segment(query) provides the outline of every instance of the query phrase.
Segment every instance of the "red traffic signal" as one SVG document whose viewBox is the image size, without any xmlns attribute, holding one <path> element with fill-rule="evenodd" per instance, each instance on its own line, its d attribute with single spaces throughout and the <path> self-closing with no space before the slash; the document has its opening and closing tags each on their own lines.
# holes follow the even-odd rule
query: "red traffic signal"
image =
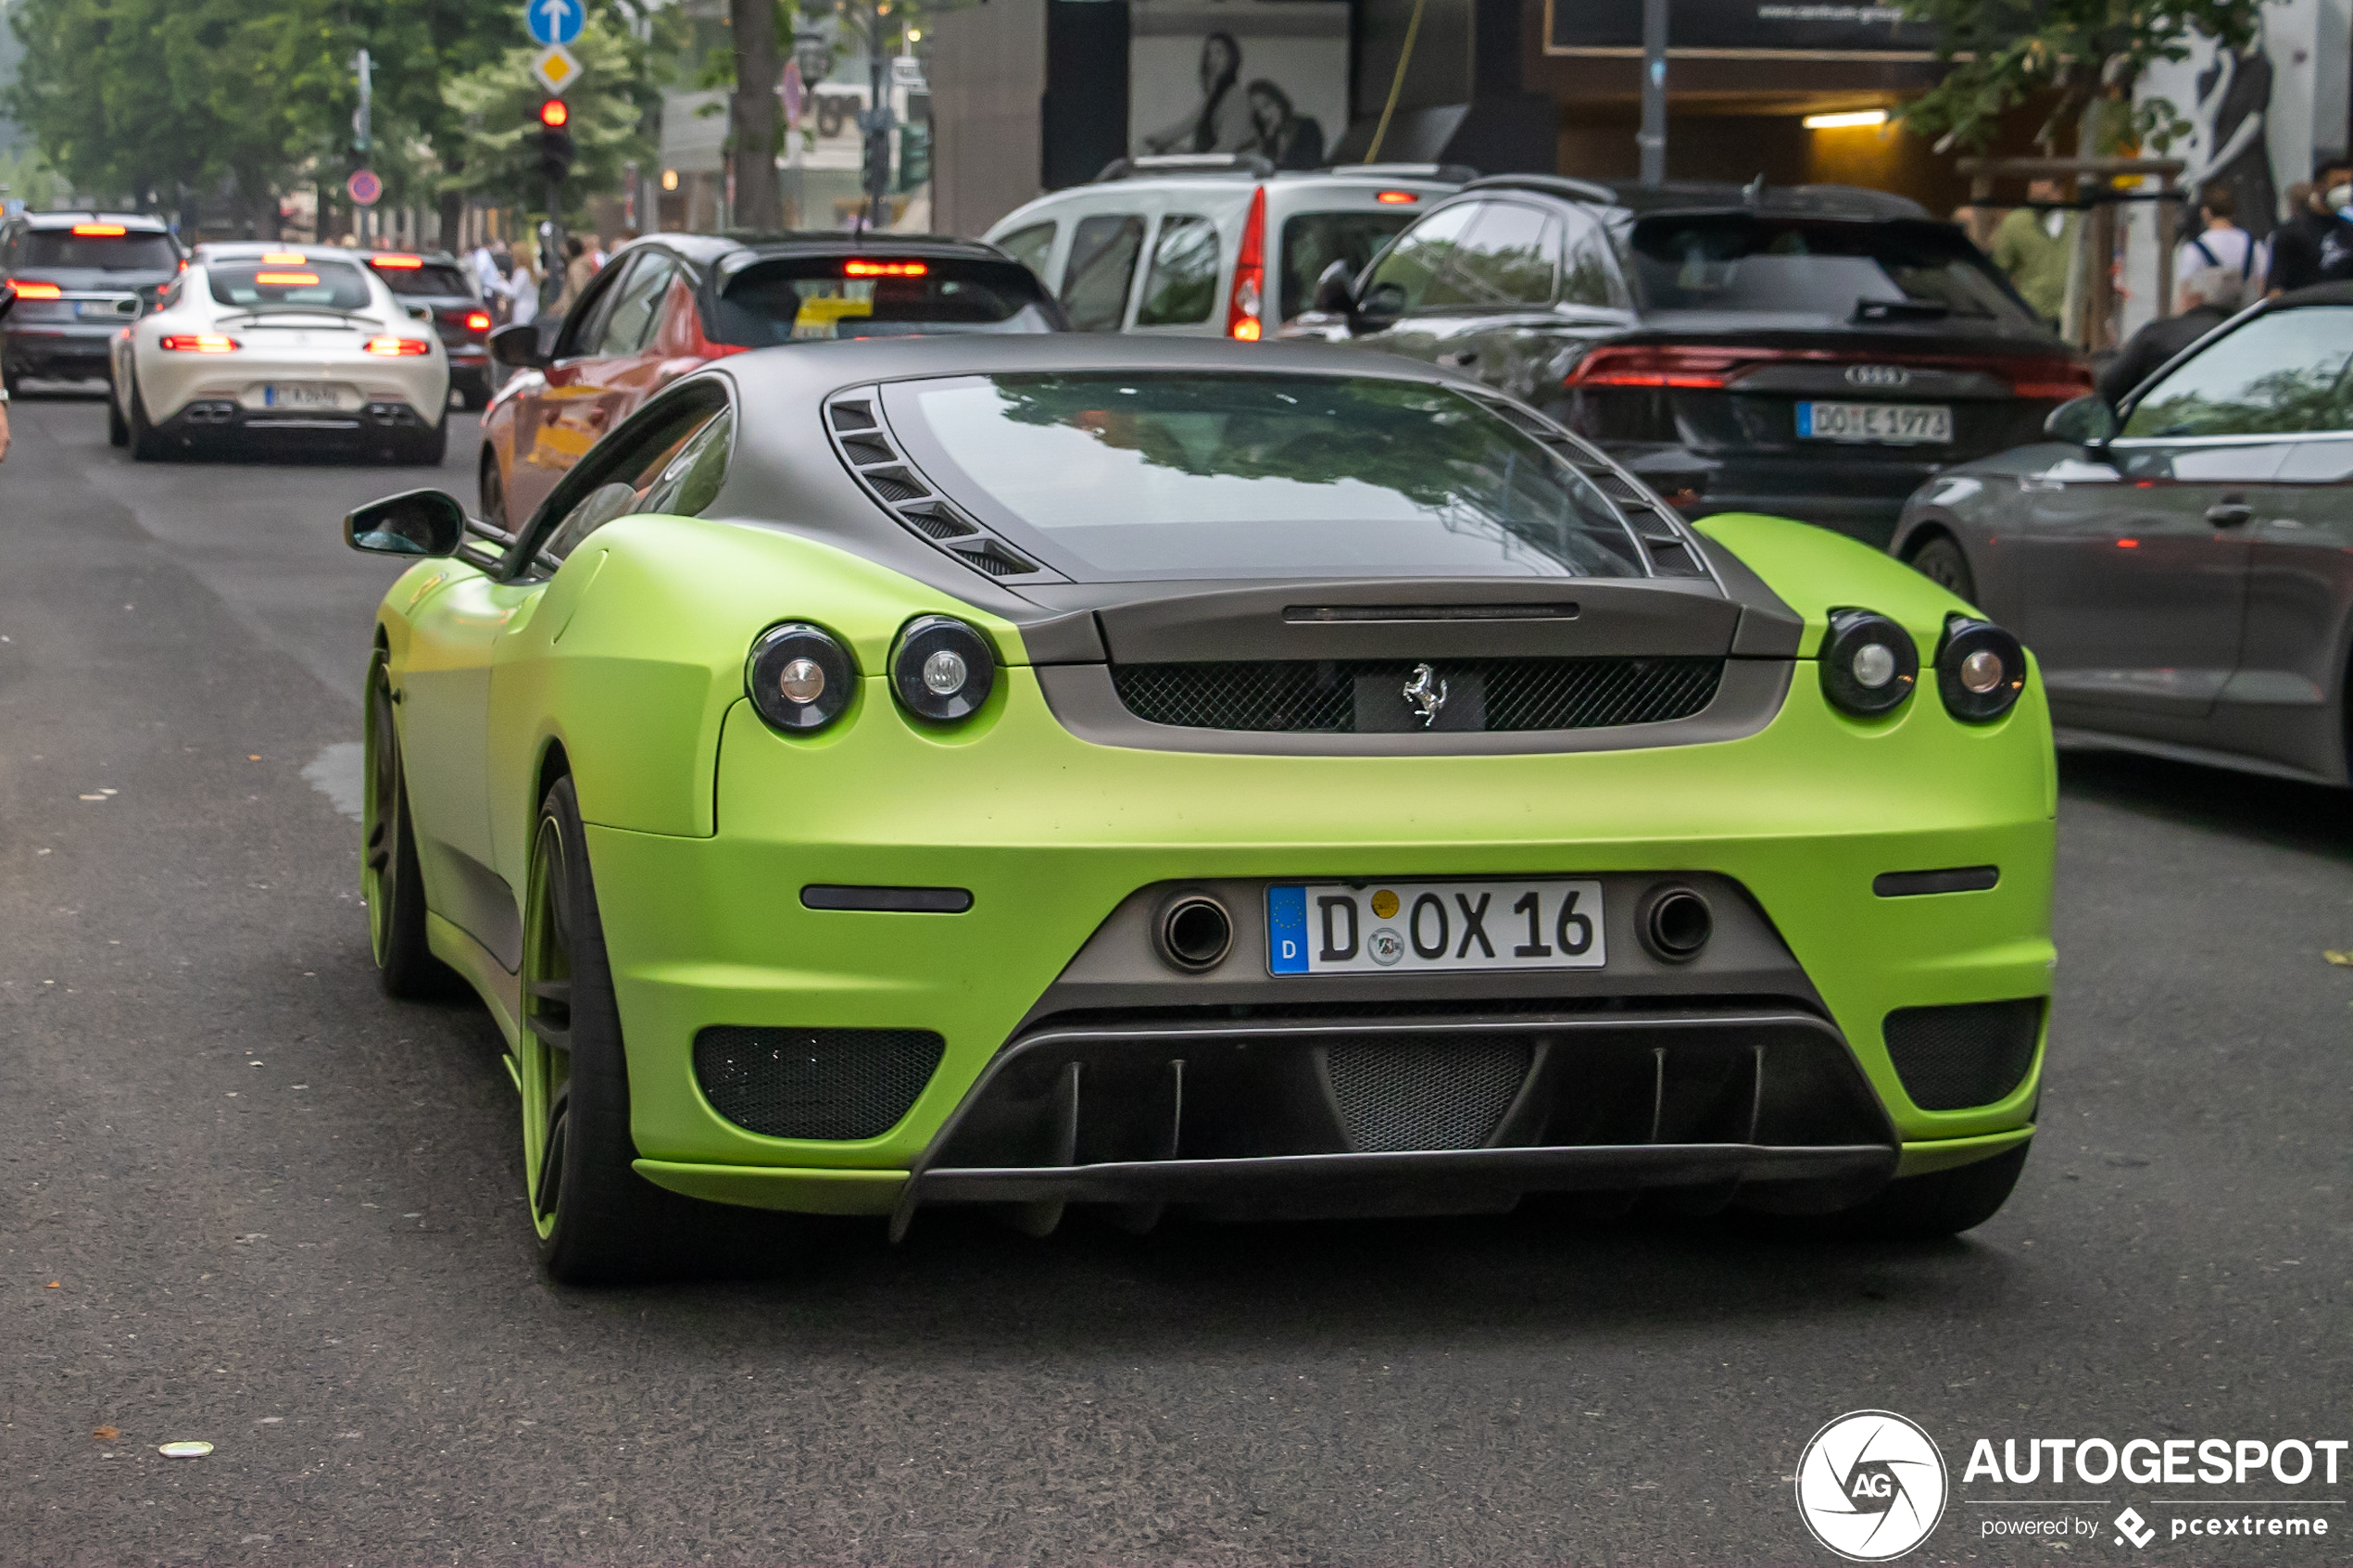
<svg viewBox="0 0 2353 1568">
<path fill-rule="evenodd" d="M 560 98 L 549 98 L 542 102 L 539 110 L 539 119 L 544 126 L 553 129 L 567 126 L 569 119 L 568 105 Z"/>
</svg>

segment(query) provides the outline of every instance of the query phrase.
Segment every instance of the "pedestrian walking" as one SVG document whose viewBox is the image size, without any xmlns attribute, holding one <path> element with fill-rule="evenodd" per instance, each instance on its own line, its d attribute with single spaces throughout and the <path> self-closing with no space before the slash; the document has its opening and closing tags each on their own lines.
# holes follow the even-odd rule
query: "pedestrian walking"
<svg viewBox="0 0 2353 1568">
<path fill-rule="evenodd" d="M 2223 322 L 2238 308 L 2246 282 L 2228 267 L 2209 266 L 2189 273 L 2181 285 L 2182 308 L 2178 315 L 2148 320 L 2129 339 L 2098 375 L 2097 391 L 2112 408 L 2175 356 Z"/>
<path fill-rule="evenodd" d="M 2290 215 L 2273 235 L 2267 289 L 2272 296 L 2322 282 L 2353 280 L 2353 226 L 2337 208 L 2344 204 L 2331 197 L 2353 197 L 2353 170 L 2340 161 L 2324 166 L 2314 182 L 2289 187 Z"/>
<path fill-rule="evenodd" d="M 2065 184 L 2056 178 L 2033 181 L 2029 187 L 2029 201 L 2042 206 L 2017 208 L 2007 214 L 1995 229 L 1989 257 L 2007 275 L 2022 298 L 2041 316 L 2056 320 L 2064 309 L 2069 277 L 2074 258 L 2080 214 L 2052 205 L 2069 200 Z"/>
<path fill-rule="evenodd" d="M 2181 245 L 2175 257 L 2175 276 L 2184 279 L 2219 270 L 2235 281 L 2217 296 L 2218 280 L 2206 278 L 2206 291 L 2196 297 L 2203 303 L 2233 310 L 2253 299 L 2269 274 L 2269 249 L 2236 221 L 2236 196 L 2232 185 L 2217 181 L 2203 187 L 2199 198 L 2200 231 Z M 2181 309 L 2188 310 L 2192 296 L 2184 285 Z"/>
</svg>

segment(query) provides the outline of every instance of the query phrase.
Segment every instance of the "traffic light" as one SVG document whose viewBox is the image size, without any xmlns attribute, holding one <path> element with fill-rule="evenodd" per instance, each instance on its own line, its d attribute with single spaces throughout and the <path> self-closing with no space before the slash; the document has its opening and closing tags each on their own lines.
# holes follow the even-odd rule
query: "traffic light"
<svg viewBox="0 0 2353 1568">
<path fill-rule="evenodd" d="M 549 98 L 542 102 L 538 113 L 542 129 L 535 133 L 542 176 L 550 183 L 560 182 L 567 177 L 575 155 L 575 147 L 569 128 L 569 107 L 562 98 Z"/>
</svg>

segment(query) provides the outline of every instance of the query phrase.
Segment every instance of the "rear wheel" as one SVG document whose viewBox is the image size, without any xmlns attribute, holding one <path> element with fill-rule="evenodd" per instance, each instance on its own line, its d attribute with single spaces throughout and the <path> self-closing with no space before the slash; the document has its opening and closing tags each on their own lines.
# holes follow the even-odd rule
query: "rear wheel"
<svg viewBox="0 0 2353 1568">
<path fill-rule="evenodd" d="M 371 661 L 367 684 L 366 786 L 363 808 L 363 893 L 369 914 L 372 951 L 383 989 L 390 996 L 409 1000 L 447 995 L 459 986 L 458 976 L 430 952 L 425 927 L 426 909 L 407 797 L 388 667 L 381 648 Z"/>
<path fill-rule="evenodd" d="M 1973 575 L 1965 554 L 1957 543 L 1948 535 L 1940 533 L 1933 535 L 1913 552 L 1908 562 L 1914 569 L 1965 601 L 1974 605 L 1977 598 Z"/>
<path fill-rule="evenodd" d="M 120 396 L 117 389 L 110 385 L 107 401 L 108 442 L 111 446 L 123 447 L 129 444 L 130 431 L 123 415 Z"/>
<path fill-rule="evenodd" d="M 149 462 L 163 460 L 170 456 L 170 443 L 153 426 L 148 418 L 135 375 L 129 383 L 126 400 L 129 405 L 127 430 L 128 444 L 134 460 Z"/>
<path fill-rule="evenodd" d="M 568 776 L 548 789 L 538 818 L 527 882 L 522 987 L 523 1018 L 518 1057 L 527 1193 L 543 1262 L 554 1279 L 569 1284 L 595 1284 L 659 1274 L 673 1261 L 670 1246 L 692 1215 L 692 1204 L 654 1186 L 635 1173 L 625 1053 L 574 786 Z"/>
<path fill-rule="evenodd" d="M 483 518 L 496 528 L 510 531 L 506 516 L 503 483 L 495 452 L 485 445 L 481 456 L 479 467 L 479 498 Z"/>
<path fill-rule="evenodd" d="M 430 429 L 419 432 L 406 438 L 396 454 L 397 460 L 408 465 L 439 467 L 445 459 L 447 453 L 447 426 L 446 415 Z"/>
</svg>

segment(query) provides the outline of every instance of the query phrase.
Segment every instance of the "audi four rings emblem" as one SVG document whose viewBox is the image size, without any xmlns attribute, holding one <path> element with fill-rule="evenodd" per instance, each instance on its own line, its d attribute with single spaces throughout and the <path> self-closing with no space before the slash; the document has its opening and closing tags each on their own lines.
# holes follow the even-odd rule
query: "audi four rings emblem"
<svg viewBox="0 0 2353 1568">
<path fill-rule="evenodd" d="M 1881 365 L 1851 365 L 1844 370 L 1844 379 L 1848 383 L 1858 387 L 1887 388 L 1903 387 L 1910 381 L 1910 370 L 1900 366 Z"/>
</svg>

